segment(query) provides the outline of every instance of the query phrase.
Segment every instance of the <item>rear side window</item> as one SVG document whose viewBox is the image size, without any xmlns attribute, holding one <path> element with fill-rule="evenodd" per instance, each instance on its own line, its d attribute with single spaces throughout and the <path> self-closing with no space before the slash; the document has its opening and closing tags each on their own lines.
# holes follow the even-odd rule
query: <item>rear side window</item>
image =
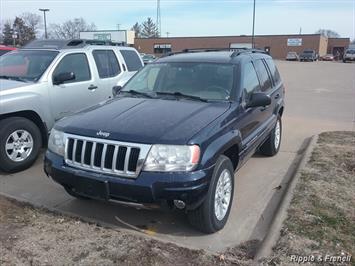
<svg viewBox="0 0 355 266">
<path fill-rule="evenodd" d="M 275 84 L 276 84 L 281 80 L 280 75 L 277 68 L 276 67 L 272 59 L 267 59 L 266 62 L 268 66 Z"/>
<path fill-rule="evenodd" d="M 259 77 L 261 89 L 261 91 L 266 91 L 271 88 L 271 81 L 265 65 L 262 60 L 258 60 L 256 61 L 255 62 L 255 67 Z"/>
<path fill-rule="evenodd" d="M 137 71 L 141 68 L 143 67 L 140 59 L 138 55 L 135 51 L 131 50 L 120 50 L 121 53 L 126 63 L 128 71 Z"/>
<path fill-rule="evenodd" d="M 120 72 L 120 67 L 118 62 L 116 56 L 112 50 L 95 50 L 92 52 L 98 71 L 100 79 L 101 78 L 106 78 L 113 77 L 117 76 Z"/>
<path fill-rule="evenodd" d="M 54 76 L 61 73 L 68 72 L 72 72 L 75 74 L 75 78 L 76 79 L 65 82 L 66 83 L 71 83 L 75 82 L 86 81 L 91 79 L 91 75 L 89 66 L 87 58 L 85 54 L 83 53 L 76 53 L 74 54 L 70 54 L 65 56 L 60 62 L 54 72 L 53 75 Z"/>
<path fill-rule="evenodd" d="M 251 62 L 250 62 L 245 65 L 245 66 L 243 78 L 243 93 L 244 99 L 248 102 L 250 99 L 252 94 L 255 92 L 259 91 L 260 89 L 259 81 L 253 65 Z"/>
</svg>

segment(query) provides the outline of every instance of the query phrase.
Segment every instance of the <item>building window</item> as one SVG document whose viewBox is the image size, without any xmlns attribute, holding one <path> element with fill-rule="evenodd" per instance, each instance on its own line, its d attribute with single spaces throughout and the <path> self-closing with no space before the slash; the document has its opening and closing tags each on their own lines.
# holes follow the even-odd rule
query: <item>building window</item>
<svg viewBox="0 0 355 266">
<path fill-rule="evenodd" d="M 171 44 L 154 44 L 154 53 L 157 54 L 163 54 L 172 52 L 172 48 Z"/>
</svg>

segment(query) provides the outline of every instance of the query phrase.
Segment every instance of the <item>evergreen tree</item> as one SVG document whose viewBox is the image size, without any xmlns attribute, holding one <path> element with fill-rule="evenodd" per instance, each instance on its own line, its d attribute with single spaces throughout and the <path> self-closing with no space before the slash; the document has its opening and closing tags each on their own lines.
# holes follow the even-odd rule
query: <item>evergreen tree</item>
<svg viewBox="0 0 355 266">
<path fill-rule="evenodd" d="M 4 25 L 3 32 L 2 30 L 3 38 L 3 44 L 6 45 L 11 45 L 13 44 L 12 31 L 11 24 L 8 22 L 7 21 Z"/>
<path fill-rule="evenodd" d="M 156 25 L 151 18 L 148 17 L 146 21 L 144 23 L 143 21 L 142 28 L 141 37 L 146 38 L 150 38 L 159 37 L 159 35 L 158 30 Z"/>
</svg>

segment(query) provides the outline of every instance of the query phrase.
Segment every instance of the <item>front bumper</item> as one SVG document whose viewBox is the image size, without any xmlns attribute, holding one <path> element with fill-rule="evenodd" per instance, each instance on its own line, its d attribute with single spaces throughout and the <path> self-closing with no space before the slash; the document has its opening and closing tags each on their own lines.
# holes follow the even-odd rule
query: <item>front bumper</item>
<svg viewBox="0 0 355 266">
<path fill-rule="evenodd" d="M 192 209 L 195 208 L 203 201 L 208 190 L 213 171 L 213 166 L 207 169 L 190 172 L 176 172 L 172 173 L 150 172 L 146 172 L 142 171 L 137 178 L 133 179 L 91 172 L 74 168 L 66 165 L 62 157 L 47 150 L 44 161 L 44 172 L 56 182 L 67 188 L 74 189 L 76 193 L 91 198 L 102 200 L 117 200 L 138 203 L 161 203 L 165 201 L 178 200 L 182 200 L 186 203 L 188 208 Z"/>
<path fill-rule="evenodd" d="M 347 61 L 355 61 L 355 57 L 344 57 L 344 60 Z"/>
</svg>

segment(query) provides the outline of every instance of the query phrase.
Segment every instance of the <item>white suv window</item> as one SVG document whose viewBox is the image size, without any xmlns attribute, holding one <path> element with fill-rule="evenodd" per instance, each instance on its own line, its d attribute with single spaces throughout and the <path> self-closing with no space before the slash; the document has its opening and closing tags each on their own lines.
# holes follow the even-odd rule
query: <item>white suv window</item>
<svg viewBox="0 0 355 266">
<path fill-rule="evenodd" d="M 121 71 L 119 64 L 117 60 L 116 56 L 112 50 L 94 50 L 92 53 L 98 70 L 99 76 L 101 79 L 113 77 L 117 76 Z"/>
<path fill-rule="evenodd" d="M 74 53 L 76 54 L 71 54 L 64 56 L 64 57 L 57 66 L 54 72 L 53 71 L 53 76 L 55 76 L 61 73 L 68 72 L 73 72 L 75 76 L 74 80 L 67 81 L 63 83 L 71 83 L 90 80 L 91 79 L 91 75 L 89 66 L 86 54 L 82 53 Z"/>
</svg>

